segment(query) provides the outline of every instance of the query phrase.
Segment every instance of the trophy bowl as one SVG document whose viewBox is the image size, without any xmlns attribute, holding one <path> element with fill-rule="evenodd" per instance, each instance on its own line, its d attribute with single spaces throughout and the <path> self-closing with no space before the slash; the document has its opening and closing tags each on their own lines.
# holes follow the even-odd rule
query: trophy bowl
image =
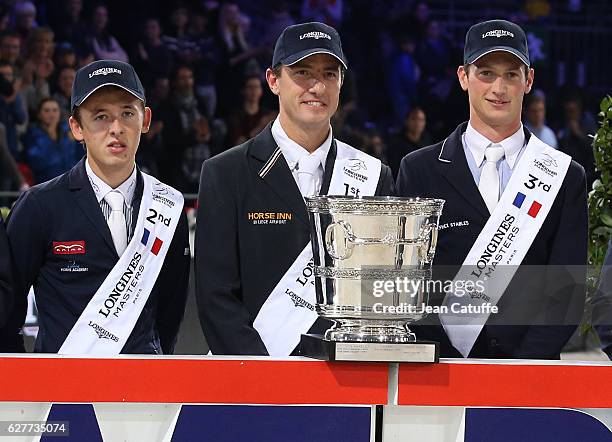
<svg viewBox="0 0 612 442">
<path fill-rule="evenodd" d="M 423 317 L 428 300 L 427 281 L 431 280 L 431 267 L 435 252 L 439 222 L 444 200 L 400 197 L 372 197 L 314 196 L 305 198 L 311 230 L 311 243 L 313 250 L 317 312 L 320 316 L 334 321 L 335 325 L 325 333 L 325 340 L 337 342 L 380 343 L 413 343 L 417 339 L 407 326 Z"/>
</svg>

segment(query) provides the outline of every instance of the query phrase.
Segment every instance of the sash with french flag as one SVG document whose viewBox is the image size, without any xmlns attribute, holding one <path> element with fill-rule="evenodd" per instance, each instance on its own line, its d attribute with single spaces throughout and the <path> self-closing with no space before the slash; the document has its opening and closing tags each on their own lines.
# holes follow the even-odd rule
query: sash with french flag
<svg viewBox="0 0 612 442">
<path fill-rule="evenodd" d="M 163 242 L 159 237 L 155 237 L 155 238 L 150 249 L 152 251 L 150 252 L 157 256 L 163 244 Z M 151 232 L 146 228 L 144 228 L 144 231 L 141 242 L 145 247 L 148 247 L 149 237 L 151 236 Z"/>
<path fill-rule="evenodd" d="M 505 291 L 532 244 L 544 222 L 560 189 L 571 162 L 571 157 L 547 145 L 532 134 L 523 154 L 514 171 L 496 207 L 470 250 L 453 282 L 452 287 L 457 287 L 458 282 L 465 287 L 465 281 L 472 281 L 475 287 L 481 287 L 485 289 L 462 295 L 451 293 L 446 294 L 443 304 L 446 308 L 438 316 L 452 344 L 463 356 L 467 357 L 492 310 L 479 308 L 469 308 L 481 306 L 485 303 L 495 306 Z M 470 314 L 461 313 L 467 310 Z"/>
<path fill-rule="evenodd" d="M 76 355 L 103 355 L 110 356 L 119 354 L 131 333 L 149 297 L 162 267 L 184 205 L 184 200 L 181 193 L 146 174 L 142 173 L 144 184 L 143 194 L 134 235 L 116 264 L 90 300 L 71 330 L 58 353 Z"/>
</svg>

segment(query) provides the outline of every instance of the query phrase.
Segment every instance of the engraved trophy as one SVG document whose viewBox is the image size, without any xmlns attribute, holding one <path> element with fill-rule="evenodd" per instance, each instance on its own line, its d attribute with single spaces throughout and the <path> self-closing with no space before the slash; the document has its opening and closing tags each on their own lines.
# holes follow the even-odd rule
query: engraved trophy
<svg viewBox="0 0 612 442">
<path fill-rule="evenodd" d="M 314 263 L 317 312 L 320 316 L 334 321 L 334 325 L 322 335 L 302 335 L 300 348 L 303 355 L 327 360 L 405 362 L 437 362 L 439 355 L 438 343 L 419 341 L 409 328 L 410 324 L 424 317 L 428 298 L 427 282 L 431 280 L 431 268 L 436 246 L 439 220 L 444 202 L 438 199 L 391 197 L 374 197 L 315 196 L 305 198 L 309 217 Z"/>
</svg>

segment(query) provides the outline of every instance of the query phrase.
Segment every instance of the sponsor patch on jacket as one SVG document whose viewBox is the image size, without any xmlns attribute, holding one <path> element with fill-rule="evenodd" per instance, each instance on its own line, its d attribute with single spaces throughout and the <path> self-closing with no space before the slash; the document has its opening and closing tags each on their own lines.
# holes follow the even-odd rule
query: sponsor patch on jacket
<svg viewBox="0 0 612 442">
<path fill-rule="evenodd" d="M 439 225 L 438 230 L 443 230 L 448 228 L 452 228 L 469 226 L 469 221 L 467 220 L 463 220 L 465 221 L 458 221 L 441 224 Z"/>
<path fill-rule="evenodd" d="M 85 241 L 81 240 L 80 241 L 76 241 L 58 242 L 54 241 L 52 245 L 53 254 L 58 255 L 63 255 L 86 254 L 86 246 Z"/>
<path fill-rule="evenodd" d="M 67 263 L 62 267 L 60 269 L 61 272 L 67 272 L 71 273 L 78 272 L 85 272 L 89 271 L 89 267 L 80 267 L 82 266 L 74 261 L 74 260 Z"/>
<path fill-rule="evenodd" d="M 285 224 L 293 219 L 293 213 L 289 212 L 247 212 L 247 220 L 255 224 Z"/>
</svg>

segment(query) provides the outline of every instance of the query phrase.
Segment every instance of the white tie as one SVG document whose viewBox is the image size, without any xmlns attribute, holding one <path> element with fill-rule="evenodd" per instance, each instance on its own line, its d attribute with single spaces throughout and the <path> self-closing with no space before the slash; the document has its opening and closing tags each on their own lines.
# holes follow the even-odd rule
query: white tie
<svg viewBox="0 0 612 442">
<path fill-rule="evenodd" d="M 122 255 L 127 246 L 127 234 L 125 217 L 123 213 L 124 201 L 123 195 L 117 191 L 110 191 L 104 198 L 111 208 L 111 213 L 107 221 L 116 250 L 119 256 Z"/>
<path fill-rule="evenodd" d="M 312 196 L 315 192 L 315 173 L 318 169 L 321 163 L 319 157 L 312 155 L 304 155 L 298 162 L 298 183 L 302 196 Z"/>
<path fill-rule="evenodd" d="M 481 194 L 490 213 L 494 210 L 499 199 L 500 190 L 499 177 L 497 166 L 498 161 L 504 157 L 504 148 L 499 144 L 492 144 L 485 149 L 485 163 L 483 167 L 478 187 Z"/>
</svg>

